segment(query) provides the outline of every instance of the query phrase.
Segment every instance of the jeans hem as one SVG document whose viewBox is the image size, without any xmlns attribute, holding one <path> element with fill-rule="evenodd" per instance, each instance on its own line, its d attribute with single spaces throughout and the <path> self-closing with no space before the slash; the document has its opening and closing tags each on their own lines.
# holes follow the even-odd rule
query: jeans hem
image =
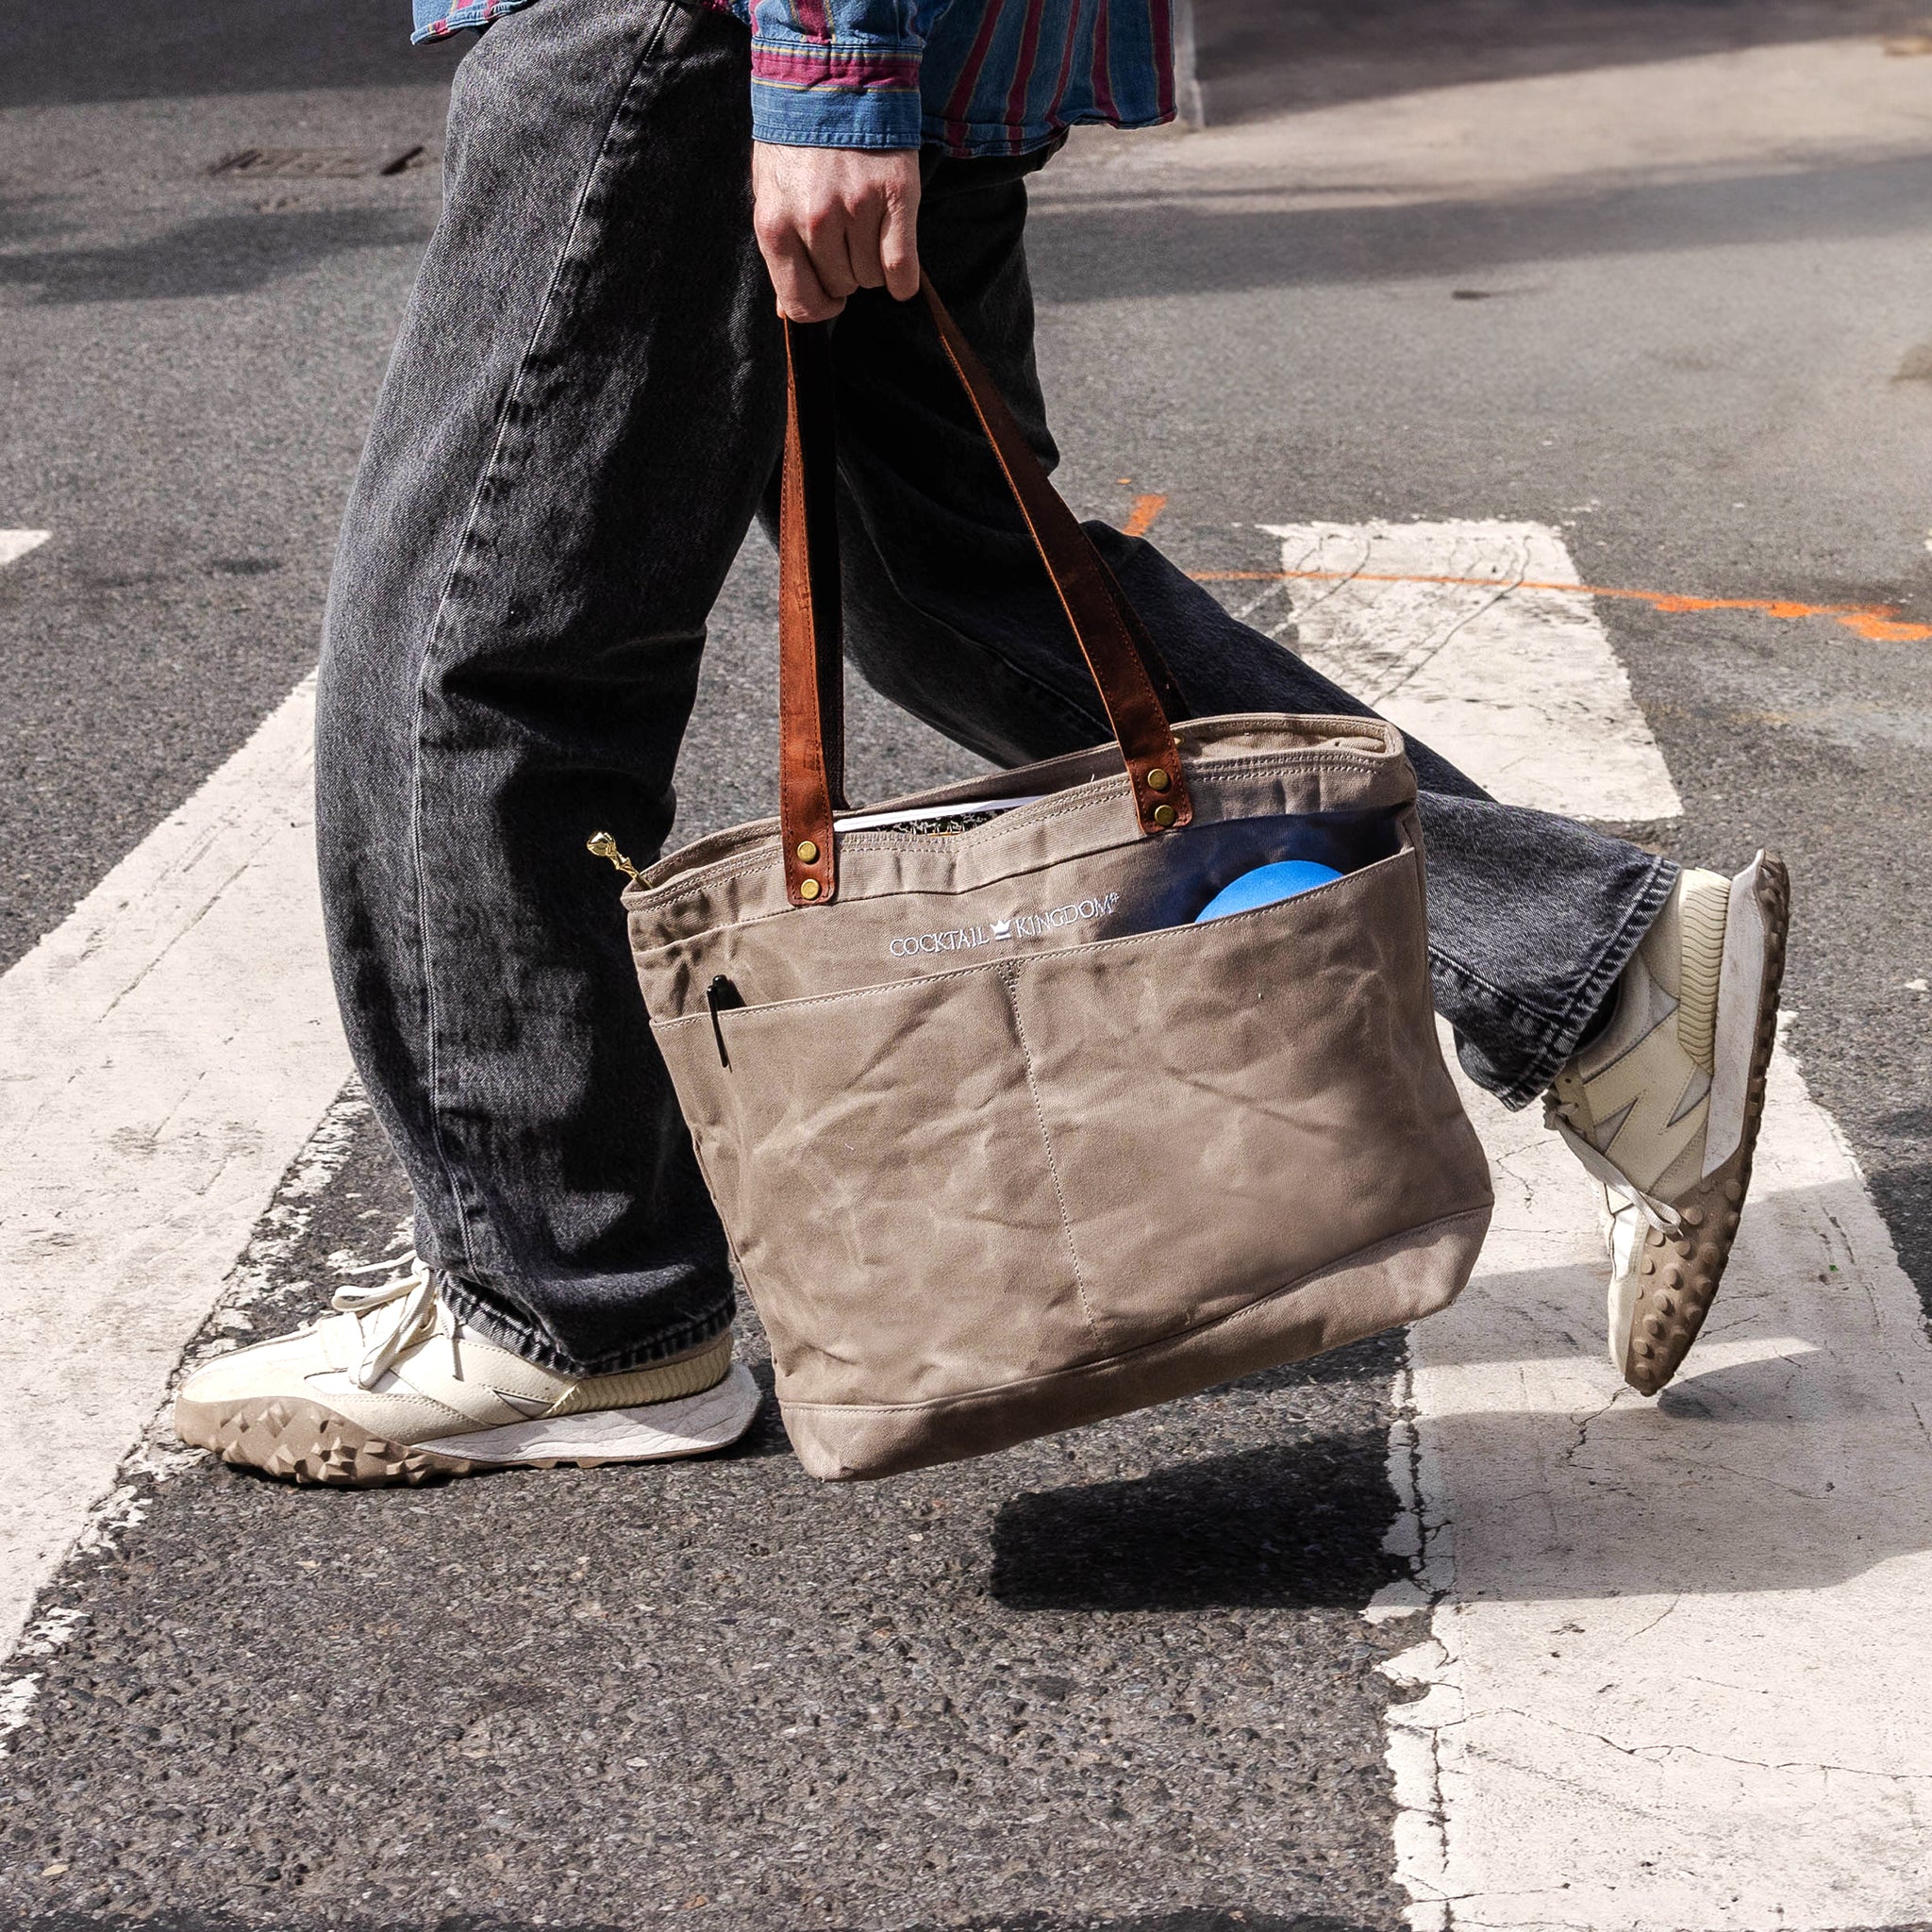
<svg viewBox="0 0 1932 1932">
<path fill-rule="evenodd" d="M 727 1288 L 723 1297 L 708 1307 L 647 1337 L 595 1357 L 578 1357 L 558 1344 L 546 1331 L 524 1314 L 508 1311 L 475 1284 L 445 1272 L 439 1289 L 440 1298 L 462 1323 L 484 1339 L 544 1369 L 579 1379 L 625 1374 L 697 1349 L 730 1328 L 736 1312 L 735 1291 Z"/>
<path fill-rule="evenodd" d="M 1456 962 L 1437 956 L 1436 966 L 1496 1003 L 1496 1018 L 1523 1036 L 1526 1057 L 1515 1077 L 1500 1089 L 1481 1079 L 1508 1110 L 1520 1110 L 1543 1092 L 1569 1058 L 1666 903 L 1682 869 L 1675 861 L 1660 856 L 1654 860 L 1641 891 L 1633 898 L 1620 925 L 1584 975 L 1577 980 L 1559 1015 L 1532 1019 L 1522 1006 L 1481 982 Z M 1465 1068 L 1475 1077 L 1482 1077 L 1463 1055 Z"/>
</svg>

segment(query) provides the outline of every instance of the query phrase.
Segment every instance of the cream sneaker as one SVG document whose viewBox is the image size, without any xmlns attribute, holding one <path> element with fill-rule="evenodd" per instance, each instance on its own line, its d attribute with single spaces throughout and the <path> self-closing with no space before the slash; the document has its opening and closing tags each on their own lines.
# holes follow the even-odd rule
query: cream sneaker
<svg viewBox="0 0 1932 1932">
<path fill-rule="evenodd" d="M 222 1357 L 192 1373 L 178 1391 L 174 1422 L 180 1439 L 236 1463 L 302 1483 L 351 1487 L 411 1484 L 493 1468 L 654 1460 L 695 1456 L 731 1444 L 748 1429 L 759 1403 L 758 1390 L 743 1365 L 734 1364 L 729 1333 L 690 1355 L 626 1374 L 579 1379 L 534 1365 L 468 1331 L 438 1299 L 436 1274 L 417 1262 L 406 1275 L 376 1287 L 348 1289 L 335 1296 L 336 1313 L 294 1333 Z"/>
<path fill-rule="evenodd" d="M 1641 1393 L 1655 1394 L 1675 1374 L 1702 1326 L 1730 1255 L 1749 1182 L 1772 1050 L 1789 918 L 1788 874 L 1777 857 L 1764 853 L 1734 878 L 1687 870 L 1620 979 L 1616 1009 L 1607 1029 L 1558 1074 L 1546 1099 L 1546 1116 L 1600 1184 L 1612 1272 L 1607 1298 L 1610 1361 Z"/>
</svg>

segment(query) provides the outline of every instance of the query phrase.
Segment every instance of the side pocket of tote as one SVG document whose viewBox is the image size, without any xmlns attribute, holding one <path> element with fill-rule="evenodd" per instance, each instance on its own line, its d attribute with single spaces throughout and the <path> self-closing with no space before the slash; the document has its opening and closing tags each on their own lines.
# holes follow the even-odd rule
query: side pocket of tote
<svg viewBox="0 0 1932 1932">
<path fill-rule="evenodd" d="M 1091 1357 L 1097 1352 L 1003 973 L 986 967 L 848 993 L 735 1009 L 721 1015 L 730 1063 L 722 1065 L 707 1013 L 655 1027 L 722 1219 L 773 1343 L 782 1402 L 908 1404 L 974 1391 Z"/>
<path fill-rule="evenodd" d="M 1112 1348 L 1140 1346 L 1219 1317 L 1376 1243 L 1489 1203 L 1488 1173 L 1441 1060 L 1429 999 L 1419 855 L 1412 847 L 1316 891 L 1240 916 L 1036 957 L 1020 969 L 1016 998 L 1060 1186 L 1096 1317 Z M 1387 1324 L 1381 1307 L 1361 1330 Z"/>
</svg>

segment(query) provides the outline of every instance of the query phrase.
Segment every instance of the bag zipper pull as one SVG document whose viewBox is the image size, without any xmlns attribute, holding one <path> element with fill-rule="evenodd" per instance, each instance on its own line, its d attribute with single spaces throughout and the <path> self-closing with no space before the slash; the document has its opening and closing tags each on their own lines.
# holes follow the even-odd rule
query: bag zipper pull
<svg viewBox="0 0 1932 1932">
<path fill-rule="evenodd" d="M 742 1008 L 746 1003 L 735 985 L 727 976 L 721 974 L 714 977 L 707 990 L 706 1000 L 710 1013 L 721 1067 L 728 1070 L 730 1064 L 720 1018 L 721 1011 Z"/>
<path fill-rule="evenodd" d="M 596 831 L 587 841 L 587 850 L 596 856 L 606 858 L 634 883 L 640 880 L 641 874 L 618 848 L 612 836 L 607 831 Z"/>
</svg>

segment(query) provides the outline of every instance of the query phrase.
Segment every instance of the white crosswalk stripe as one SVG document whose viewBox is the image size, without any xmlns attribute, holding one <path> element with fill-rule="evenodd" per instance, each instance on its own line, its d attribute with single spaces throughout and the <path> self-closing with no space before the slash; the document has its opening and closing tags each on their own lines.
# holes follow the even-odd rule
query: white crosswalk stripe
<svg viewBox="0 0 1932 1932">
<path fill-rule="evenodd" d="M 1470 520 L 1401 524 L 1285 524 L 1261 526 L 1281 540 L 1281 568 L 1291 575 L 1274 596 L 1288 607 L 1286 615 L 1257 608 L 1251 621 L 1294 631 L 1298 652 L 1508 802 L 1614 823 L 1677 817 L 1681 801 L 1589 596 L 1561 588 L 1578 581 L 1560 531 L 1540 523 Z"/>
<path fill-rule="evenodd" d="M 206 1314 L 283 1172 L 308 1141 L 348 1074 L 324 956 L 312 848 L 312 680 L 300 685 L 239 753 L 109 874 L 71 916 L 0 979 L 0 1655 L 12 1646 L 34 1593 L 67 1549 L 155 1409 L 183 1346 Z"/>
<path fill-rule="evenodd" d="M 1427 1692 L 1393 1708 L 1393 1750 L 1407 1814 L 1400 1851 L 1417 1927 L 1582 1927 L 1598 1932 L 1877 1926 L 1932 1917 L 1932 1872 L 1923 1856 L 1932 1754 L 1920 1689 L 1932 1670 L 1932 1361 L 1919 1306 L 1848 1149 L 1786 1055 L 1775 1059 L 1750 1211 L 1708 1323 L 1675 1386 L 1655 1404 L 1624 1387 L 1602 1347 L 1605 1264 L 1581 1172 L 1537 1119 L 1467 1094 L 1498 1175 L 1497 1220 L 1475 1280 L 1457 1306 L 1412 1333 L 1421 1507 L 1441 1601 L 1397 1671 Z"/>
<path fill-rule="evenodd" d="M 1875 1925 L 1932 1917 L 1932 1875 L 1919 1857 L 1932 1755 L 1915 1692 L 1932 1670 L 1932 1360 L 1917 1302 L 1844 1141 L 1782 1052 L 1776 1061 L 1752 1208 L 1710 1322 L 1674 1390 L 1653 1404 L 1624 1386 L 1604 1350 L 1605 1263 L 1586 1175 L 1534 1112 L 1515 1114 L 1465 1089 L 1498 1177 L 1496 1222 L 1474 1283 L 1457 1307 L 1412 1332 L 1408 1421 L 1391 1444 L 1391 1471 L 1408 1502 L 1390 1544 L 1417 1567 L 1370 1615 L 1415 1618 L 1417 1641 L 1390 1670 L 1420 1696 L 1392 1707 L 1390 1753 L 1401 1808 L 1395 1850 L 1415 1928 L 1586 1928 L 1591 1932 Z M 1665 818 L 1680 809 L 1674 786 L 1587 597 L 1507 585 L 1575 581 L 1557 532 L 1535 525 L 1269 525 L 1284 545 L 1286 580 L 1298 647 L 1509 800 L 1599 819 Z"/>
<path fill-rule="evenodd" d="M 21 529 L 0 529 L 0 567 L 9 564 L 48 541 L 51 533 L 47 531 Z"/>
</svg>

